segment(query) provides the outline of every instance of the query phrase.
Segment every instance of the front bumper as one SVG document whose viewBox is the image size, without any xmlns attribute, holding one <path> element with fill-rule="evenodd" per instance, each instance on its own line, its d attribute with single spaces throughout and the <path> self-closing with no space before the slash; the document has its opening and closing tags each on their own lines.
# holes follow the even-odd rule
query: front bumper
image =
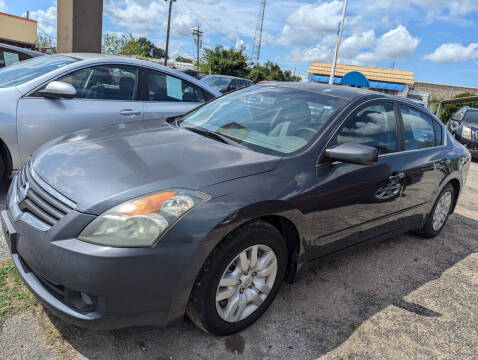
<svg viewBox="0 0 478 360">
<path fill-rule="evenodd" d="M 0 213 L 3 231 L 9 245 L 14 263 L 24 281 L 34 294 L 55 314 L 66 321 L 82 327 L 102 329 L 112 329 L 137 326 L 151 326 L 164 327 L 181 320 L 196 273 L 188 273 L 188 267 L 209 250 L 204 243 L 192 242 L 181 244 L 160 245 L 155 248 L 135 248 L 129 249 L 104 247 L 80 241 L 66 233 L 69 228 L 75 228 L 74 224 L 91 222 L 91 216 L 73 211 L 48 231 L 41 231 L 21 220 L 14 221 L 11 217 L 9 211 L 5 210 Z"/>
</svg>

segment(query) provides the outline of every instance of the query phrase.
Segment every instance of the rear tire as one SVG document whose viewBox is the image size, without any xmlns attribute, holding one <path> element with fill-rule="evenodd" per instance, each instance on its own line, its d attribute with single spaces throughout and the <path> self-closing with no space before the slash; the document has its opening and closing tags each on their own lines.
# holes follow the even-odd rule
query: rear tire
<svg viewBox="0 0 478 360">
<path fill-rule="evenodd" d="M 238 332 L 246 328 L 258 319 L 266 310 L 274 299 L 285 276 L 288 256 L 286 244 L 279 231 L 271 225 L 262 221 L 257 221 L 247 224 L 237 229 L 227 236 L 213 251 L 203 266 L 194 284 L 186 310 L 187 315 L 199 328 L 214 335 L 223 336 Z"/>
<path fill-rule="evenodd" d="M 447 221 L 452 208 L 455 197 L 455 192 L 454 188 L 452 184 L 448 183 L 437 198 L 424 226 L 417 231 L 419 235 L 425 238 L 432 238 L 436 236 L 440 233 Z"/>
</svg>

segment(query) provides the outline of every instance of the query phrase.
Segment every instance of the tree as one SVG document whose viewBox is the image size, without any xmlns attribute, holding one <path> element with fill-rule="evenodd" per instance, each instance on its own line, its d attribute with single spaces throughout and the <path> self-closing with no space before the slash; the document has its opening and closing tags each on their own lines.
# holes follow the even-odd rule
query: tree
<svg viewBox="0 0 478 360">
<path fill-rule="evenodd" d="M 46 48 L 49 49 L 56 47 L 55 46 L 54 40 L 46 35 L 41 34 L 43 33 L 38 33 L 37 40 L 37 47 L 39 50 L 46 49 Z"/>
<path fill-rule="evenodd" d="M 241 77 L 245 77 L 249 74 L 248 63 L 248 58 L 245 54 L 246 47 L 243 46 L 238 49 L 230 48 L 226 48 L 222 46 L 217 46 L 213 49 L 205 49 L 203 53 L 202 60 L 200 67 L 201 71 L 206 73 L 226 75 Z"/>
<path fill-rule="evenodd" d="M 155 46 L 151 41 L 144 37 L 136 38 L 131 34 L 127 35 L 124 34 L 119 37 L 113 34 L 106 34 L 103 39 L 102 52 L 115 55 L 125 55 L 130 56 L 134 55 L 142 57 L 153 58 L 164 58 L 166 54 L 164 50 Z"/>
<path fill-rule="evenodd" d="M 478 101 L 473 101 L 471 102 L 466 102 L 454 104 L 448 104 L 444 105 L 440 113 L 440 119 L 445 123 L 447 123 L 454 113 L 455 113 L 460 109 L 465 106 L 469 106 L 474 108 L 478 108 Z M 456 98 L 461 98 L 473 96 L 476 96 L 476 94 L 470 93 L 460 93 L 453 97 Z"/>
<path fill-rule="evenodd" d="M 257 65 L 253 67 L 250 71 L 249 75 L 249 79 L 256 83 L 260 81 L 266 80 L 277 81 L 283 81 L 288 82 L 301 81 L 301 78 L 292 74 L 289 70 L 283 72 L 278 64 L 269 61 L 262 65 Z"/>
</svg>

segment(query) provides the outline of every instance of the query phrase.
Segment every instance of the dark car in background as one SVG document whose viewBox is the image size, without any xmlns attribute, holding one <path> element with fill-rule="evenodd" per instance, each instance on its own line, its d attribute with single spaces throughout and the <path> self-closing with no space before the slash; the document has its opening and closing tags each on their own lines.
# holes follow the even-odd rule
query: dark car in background
<svg viewBox="0 0 478 360">
<path fill-rule="evenodd" d="M 448 125 L 449 130 L 454 134 L 456 140 L 468 148 L 474 158 L 478 157 L 478 109 L 468 107 L 464 107 L 454 114 L 452 118 L 449 120 Z"/>
<path fill-rule="evenodd" d="M 254 83 L 250 80 L 246 79 L 237 77 L 222 75 L 208 75 L 200 79 L 201 81 L 225 94 L 232 91 L 250 86 Z"/>
<path fill-rule="evenodd" d="M 0 43 L 0 68 L 4 67 L 9 66 L 17 62 L 22 61 L 33 58 L 33 57 L 44 56 L 45 54 L 35 51 L 28 49 L 6 44 Z"/>
<path fill-rule="evenodd" d="M 35 152 L 14 178 L 7 196 L 7 209 L 1 213 L 2 225 L 16 267 L 29 288 L 58 316 L 84 327 L 111 328 L 152 325 L 165 326 L 181 320 L 185 312 L 201 329 L 217 335 L 231 334 L 249 326 L 267 310 L 284 279 L 291 282 L 302 275 L 307 266 L 369 242 L 376 242 L 413 229 L 429 239 L 440 233 L 463 188 L 470 162 L 470 153 L 453 139 L 442 123 L 429 111 L 410 101 L 361 89 L 305 83 L 267 83 L 234 92 L 207 103 L 179 119 L 163 123 L 156 121 L 137 121 L 78 131 L 53 140 Z"/>
</svg>

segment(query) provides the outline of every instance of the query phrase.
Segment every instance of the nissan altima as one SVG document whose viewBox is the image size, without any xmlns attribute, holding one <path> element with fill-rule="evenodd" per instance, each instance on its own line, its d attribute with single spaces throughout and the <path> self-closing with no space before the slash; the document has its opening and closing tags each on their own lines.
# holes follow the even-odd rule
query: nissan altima
<svg viewBox="0 0 478 360">
<path fill-rule="evenodd" d="M 80 131 L 49 141 L 28 159 L 13 180 L 8 193 L 7 209 L 1 213 L 3 231 L 9 243 L 14 264 L 30 289 L 51 311 L 67 321 L 86 327 L 106 329 L 136 326 L 166 326 L 181 320 L 186 313 L 201 329 L 216 335 L 232 334 L 249 326 L 267 310 L 283 281 L 292 282 L 300 277 L 309 265 L 371 241 L 376 242 L 410 230 L 430 239 L 439 234 L 454 209 L 464 184 L 471 159 L 469 151 L 455 141 L 441 122 L 424 108 L 404 99 L 353 88 L 301 83 L 275 83 L 269 82 L 223 96 L 167 123 L 154 121 L 131 122 Z"/>
</svg>

